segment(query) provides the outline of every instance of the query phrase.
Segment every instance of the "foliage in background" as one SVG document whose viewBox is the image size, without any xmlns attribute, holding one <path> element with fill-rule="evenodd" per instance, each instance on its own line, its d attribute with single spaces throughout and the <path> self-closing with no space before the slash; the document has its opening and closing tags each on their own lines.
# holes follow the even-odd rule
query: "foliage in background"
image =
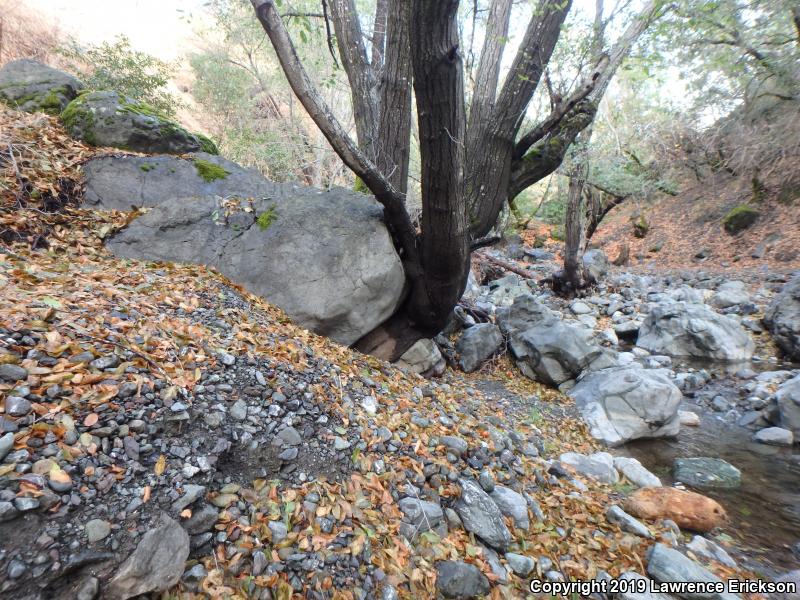
<svg viewBox="0 0 800 600">
<path fill-rule="evenodd" d="M 180 105 L 178 101 L 168 90 L 168 84 L 174 73 L 173 66 L 150 55 L 132 48 L 129 39 L 121 34 L 112 42 L 104 42 L 98 45 L 81 45 L 74 40 L 59 49 L 59 52 L 68 63 L 72 72 L 82 79 L 89 89 L 117 91 L 137 101 L 144 102 L 168 116 L 173 116 Z"/>
</svg>

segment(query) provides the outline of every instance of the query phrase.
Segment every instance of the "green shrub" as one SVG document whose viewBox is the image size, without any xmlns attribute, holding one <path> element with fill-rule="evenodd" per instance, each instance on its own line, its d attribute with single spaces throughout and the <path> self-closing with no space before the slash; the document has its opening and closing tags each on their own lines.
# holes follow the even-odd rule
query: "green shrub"
<svg viewBox="0 0 800 600">
<path fill-rule="evenodd" d="M 723 218 L 723 225 L 726 232 L 732 235 L 736 234 L 746 229 L 755 223 L 760 216 L 760 212 L 756 209 L 743 203 L 735 207 Z"/>
</svg>

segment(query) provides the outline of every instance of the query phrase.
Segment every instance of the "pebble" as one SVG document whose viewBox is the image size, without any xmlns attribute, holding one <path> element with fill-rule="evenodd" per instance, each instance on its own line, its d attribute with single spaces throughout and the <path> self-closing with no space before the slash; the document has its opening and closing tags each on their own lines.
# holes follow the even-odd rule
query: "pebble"
<svg viewBox="0 0 800 600">
<path fill-rule="evenodd" d="M 93 543 L 101 540 L 107 537 L 111 531 L 111 526 L 109 522 L 99 519 L 93 519 L 86 523 L 85 529 L 89 543 Z"/>
<path fill-rule="evenodd" d="M 12 364 L 5 363 L 0 365 L 0 380 L 14 382 L 26 379 L 28 376 L 28 372 L 25 368 Z"/>
<path fill-rule="evenodd" d="M 21 417 L 30 413 L 32 409 L 31 402 L 24 398 L 17 396 L 9 395 L 5 401 L 5 413 L 10 416 L 15 417 Z"/>
</svg>

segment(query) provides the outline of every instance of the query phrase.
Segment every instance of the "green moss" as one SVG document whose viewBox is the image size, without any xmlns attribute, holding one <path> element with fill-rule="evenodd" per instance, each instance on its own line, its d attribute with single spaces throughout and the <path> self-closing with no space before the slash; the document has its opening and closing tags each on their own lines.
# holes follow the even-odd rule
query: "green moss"
<svg viewBox="0 0 800 600">
<path fill-rule="evenodd" d="M 225 178 L 231 173 L 222 167 L 211 162 L 200 159 L 194 159 L 194 164 L 198 174 L 204 181 L 209 182 Z"/>
<path fill-rule="evenodd" d="M 274 205 L 267 210 L 261 213 L 256 219 L 256 223 L 262 231 L 266 231 L 275 221 L 277 219 L 276 206 Z"/>
<path fill-rule="evenodd" d="M 61 121 L 72 135 L 78 135 L 89 144 L 96 145 L 96 139 L 92 131 L 94 124 L 94 115 L 91 110 L 85 107 L 86 101 L 86 94 L 81 94 L 69 103 L 61 113 Z"/>
<path fill-rule="evenodd" d="M 194 134 L 199 141 L 201 146 L 201 150 L 209 154 L 218 155 L 219 151 L 217 146 L 213 140 L 208 137 L 204 135 L 199 133 Z"/>
<path fill-rule="evenodd" d="M 139 167 L 141 171 L 145 172 L 146 173 L 155 169 L 157 165 L 150 163 L 142 163 Z"/>
<path fill-rule="evenodd" d="M 726 232 L 732 235 L 740 232 L 754 224 L 760 216 L 760 212 L 756 209 L 745 204 L 734 207 L 723 219 L 723 226 Z"/>
<path fill-rule="evenodd" d="M 364 194 L 369 194 L 371 193 L 369 189 L 360 177 L 357 176 L 355 180 L 353 191 Z"/>
</svg>

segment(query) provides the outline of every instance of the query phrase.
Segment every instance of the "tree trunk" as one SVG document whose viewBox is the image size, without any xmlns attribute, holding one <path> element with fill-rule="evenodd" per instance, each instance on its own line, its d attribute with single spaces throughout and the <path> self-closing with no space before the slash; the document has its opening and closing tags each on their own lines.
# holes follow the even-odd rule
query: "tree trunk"
<svg viewBox="0 0 800 600">
<path fill-rule="evenodd" d="M 563 270 L 553 275 L 553 289 L 561 295 L 568 297 L 573 297 L 590 283 L 586 270 L 583 266 L 581 252 L 583 232 L 582 222 L 583 204 L 583 194 L 586 172 L 585 164 L 581 163 L 572 172 L 569 179 L 568 200 L 566 212 L 564 262 Z"/>
</svg>

